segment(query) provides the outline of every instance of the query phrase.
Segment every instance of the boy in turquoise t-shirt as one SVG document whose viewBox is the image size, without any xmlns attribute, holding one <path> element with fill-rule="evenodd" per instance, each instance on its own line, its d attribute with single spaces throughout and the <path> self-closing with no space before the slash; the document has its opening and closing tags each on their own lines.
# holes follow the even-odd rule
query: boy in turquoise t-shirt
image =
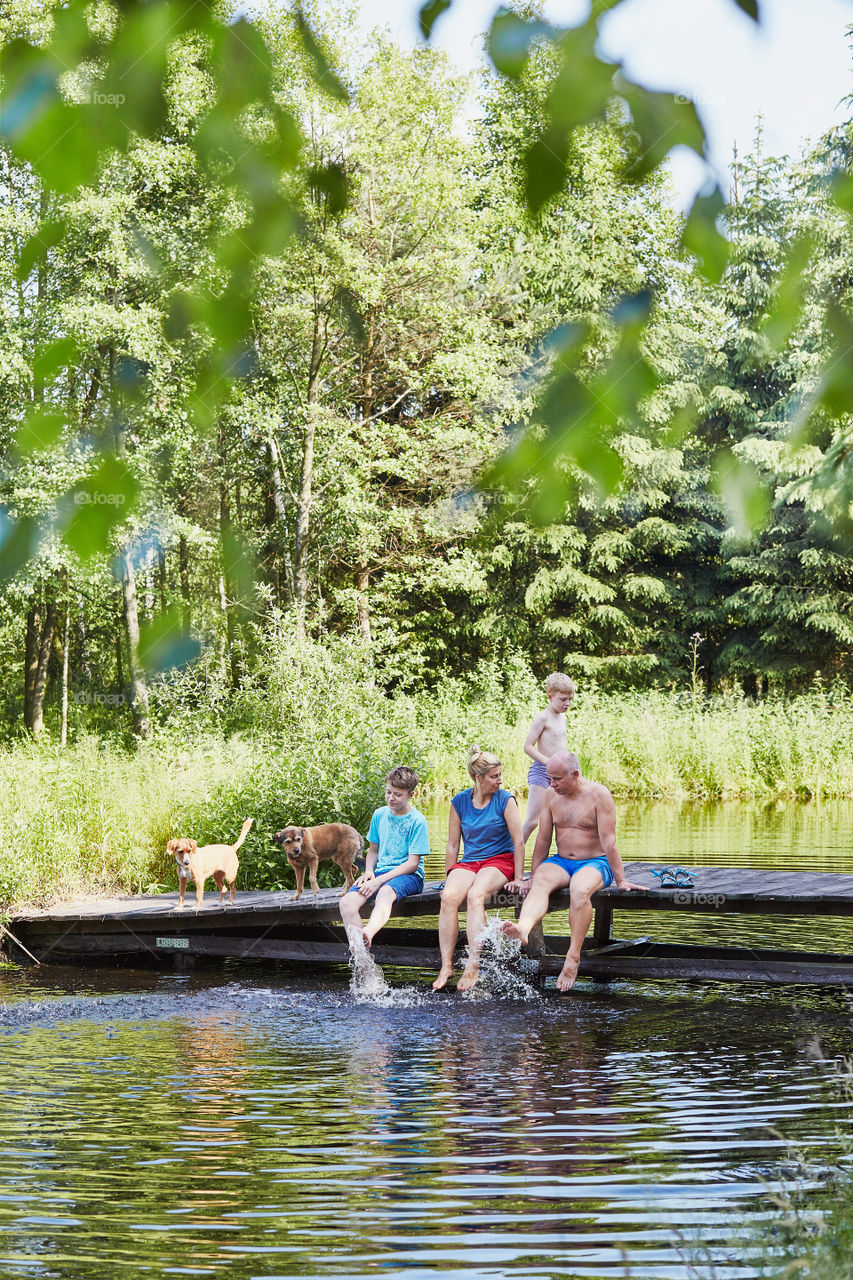
<svg viewBox="0 0 853 1280">
<path fill-rule="evenodd" d="M 425 877 L 424 862 L 430 850 L 426 817 L 412 806 L 412 795 L 418 784 L 417 774 L 407 766 L 398 766 L 386 776 L 385 797 L 386 805 L 374 812 L 369 829 L 365 872 L 340 900 L 340 914 L 348 934 L 361 926 L 360 913 L 371 899 L 375 897 L 375 905 L 366 926 L 360 930 L 366 946 L 370 947 L 373 937 L 389 920 L 394 901 L 422 891 Z"/>
</svg>

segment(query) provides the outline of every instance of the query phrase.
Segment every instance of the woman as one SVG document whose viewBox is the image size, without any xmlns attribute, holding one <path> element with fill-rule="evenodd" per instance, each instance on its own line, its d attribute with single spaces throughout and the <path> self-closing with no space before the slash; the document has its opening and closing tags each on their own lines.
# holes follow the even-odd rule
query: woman
<svg viewBox="0 0 853 1280">
<path fill-rule="evenodd" d="M 442 892 L 439 925 L 441 969 L 432 989 L 442 990 L 453 973 L 453 954 L 459 930 L 458 913 L 463 906 L 467 915 L 468 959 L 456 989 L 464 991 L 473 987 L 479 976 L 480 937 L 486 926 L 485 900 L 508 884 L 511 889 L 519 888 L 523 876 L 524 848 L 519 810 L 512 793 L 501 789 L 501 763 L 498 757 L 474 747 L 469 755 L 468 770 L 474 786 L 453 796 L 446 853 L 446 883 Z M 465 843 L 463 857 L 459 860 L 460 839 Z"/>
</svg>

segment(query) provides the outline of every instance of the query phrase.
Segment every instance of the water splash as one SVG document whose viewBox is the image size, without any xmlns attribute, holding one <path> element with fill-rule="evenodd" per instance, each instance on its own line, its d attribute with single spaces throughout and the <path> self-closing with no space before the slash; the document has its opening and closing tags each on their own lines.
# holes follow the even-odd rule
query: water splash
<svg viewBox="0 0 853 1280">
<path fill-rule="evenodd" d="M 524 959 L 519 941 L 507 937 L 501 929 L 502 921 L 498 915 L 487 917 L 487 927 L 480 936 L 479 977 L 475 986 L 465 994 L 468 999 L 479 998 L 525 1001 L 540 1000 L 539 992 L 525 978 L 522 971 Z M 466 954 L 466 965 L 470 957 L 470 949 Z"/>
<path fill-rule="evenodd" d="M 350 954 L 349 964 L 351 971 L 350 991 L 356 1003 L 368 1003 L 385 1007 L 410 1007 L 423 1002 L 423 995 L 414 988 L 391 988 L 386 980 L 382 968 L 377 964 L 366 945 L 361 930 L 354 928 L 347 931 Z"/>
</svg>

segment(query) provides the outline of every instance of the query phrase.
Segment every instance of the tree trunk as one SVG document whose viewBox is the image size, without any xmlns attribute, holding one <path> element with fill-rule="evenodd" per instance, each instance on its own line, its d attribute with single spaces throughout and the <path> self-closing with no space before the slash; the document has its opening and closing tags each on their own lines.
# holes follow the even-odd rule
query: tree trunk
<svg viewBox="0 0 853 1280">
<path fill-rule="evenodd" d="M 81 675 L 86 684 L 90 686 L 92 682 L 92 674 L 89 660 L 88 641 L 88 635 L 85 620 L 84 603 L 82 597 L 78 593 L 77 600 L 77 613 L 76 628 L 78 640 L 78 649 L 79 659 L 78 666 Z"/>
<path fill-rule="evenodd" d="M 70 625 L 70 602 L 66 600 L 63 634 L 63 652 L 61 698 L 61 727 L 60 745 L 63 750 L 67 743 L 68 711 L 69 667 Z"/>
<path fill-rule="evenodd" d="M 30 729 L 31 725 L 33 692 L 35 687 L 36 674 L 38 667 L 38 658 L 41 624 L 41 619 L 38 607 L 34 604 L 29 611 L 27 617 L 25 640 L 25 666 L 24 719 L 26 728 Z"/>
<path fill-rule="evenodd" d="M 272 485 L 272 494 L 276 518 L 284 533 L 286 540 L 289 534 L 287 523 L 287 506 L 284 489 L 284 484 L 278 447 L 274 436 L 270 434 L 267 440 L 267 446 L 270 458 Z M 284 566 L 287 579 L 288 592 L 291 604 L 295 604 L 295 587 L 293 573 L 293 567 L 289 559 L 284 557 Z"/>
<path fill-rule="evenodd" d="M 128 650 L 129 693 L 133 732 L 137 738 L 144 741 L 150 739 L 151 733 L 147 681 L 139 661 L 139 643 L 140 637 L 136 580 L 129 544 L 125 544 L 122 548 L 119 558 L 123 596 L 123 614 Z M 126 457 L 126 429 L 121 418 L 114 412 L 116 453 L 121 458 Z M 114 352 L 110 350 L 111 395 L 114 387 Z"/>
<path fill-rule="evenodd" d="M 232 575 L 229 570 L 228 559 L 232 544 L 232 532 L 230 500 L 226 467 L 226 456 L 223 436 L 220 431 L 220 449 L 219 514 L 221 561 L 221 580 L 220 601 L 224 614 L 231 688 L 239 687 L 241 675 L 236 645 L 235 593 Z"/>
<path fill-rule="evenodd" d="M 155 588 L 154 583 L 154 568 L 155 552 L 153 547 L 149 547 L 145 554 L 144 585 L 144 609 L 146 621 L 150 623 L 153 619 L 154 615 Z"/>
<path fill-rule="evenodd" d="M 42 735 L 44 724 L 44 702 L 47 680 L 48 666 L 53 640 L 57 610 L 54 602 L 50 601 L 47 606 L 44 623 L 33 647 L 34 653 L 28 653 L 28 685 L 27 692 L 29 696 L 25 700 L 25 726 L 36 741 Z M 28 620 L 27 646 L 30 647 L 30 629 Z"/>
<path fill-rule="evenodd" d="M 179 568 L 180 588 L 183 607 L 183 631 L 186 636 L 190 635 L 191 623 L 191 608 L 189 574 L 189 562 L 188 545 L 185 538 L 182 534 L 179 539 L 178 553 L 179 557 Z"/>
<path fill-rule="evenodd" d="M 319 375 L 324 349 L 319 310 L 315 309 L 313 336 L 308 375 L 307 405 L 303 439 L 303 451 L 299 493 L 297 503 L 297 522 L 294 555 L 294 598 L 297 616 L 297 630 L 299 635 L 304 636 L 308 591 L 308 556 L 313 490 L 313 463 L 319 391 Z"/>
<path fill-rule="evenodd" d="M 144 741 L 150 739 L 151 733 L 147 680 L 139 662 L 139 644 L 140 636 L 136 582 L 135 574 L 129 550 L 126 546 L 121 552 L 120 559 L 124 609 L 123 610 L 128 647 L 129 679 L 129 693 L 133 731 L 137 738 Z"/>
<path fill-rule="evenodd" d="M 359 632 L 367 647 L 368 656 L 371 668 L 371 672 L 366 681 L 367 687 L 371 689 L 375 687 L 375 680 L 372 669 L 371 626 L 368 591 L 369 587 L 369 570 L 362 565 L 357 571 L 356 577 L 357 599 L 357 615 Z"/>
</svg>

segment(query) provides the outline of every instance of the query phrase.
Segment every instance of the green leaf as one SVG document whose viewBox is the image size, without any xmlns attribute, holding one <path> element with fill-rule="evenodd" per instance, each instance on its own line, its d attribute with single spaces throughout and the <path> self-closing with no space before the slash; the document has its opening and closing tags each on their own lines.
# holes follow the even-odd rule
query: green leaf
<svg viewBox="0 0 853 1280">
<path fill-rule="evenodd" d="M 548 201 L 563 189 L 566 181 L 566 164 L 568 152 L 568 136 L 565 130 L 552 129 L 530 145 L 524 157 L 525 187 L 525 201 L 529 210 L 534 214 L 540 211 Z"/>
<path fill-rule="evenodd" d="M 171 606 L 151 621 L 140 626 L 140 637 L 138 653 L 140 664 L 150 674 L 185 666 L 199 656 L 201 649 L 199 641 L 184 631 L 182 611 L 178 606 Z"/>
<path fill-rule="evenodd" d="M 419 23 L 422 36 L 426 40 L 430 39 L 433 27 L 436 21 L 445 11 L 451 7 L 451 0 L 428 0 L 420 9 L 419 16 Z"/>
<path fill-rule="evenodd" d="M 321 168 L 313 168 L 309 174 L 309 182 L 315 193 L 322 194 L 326 198 L 328 211 L 331 216 L 336 216 L 343 212 L 347 205 L 349 190 L 347 175 L 343 165 L 333 162 Z"/>
<path fill-rule="evenodd" d="M 697 195 L 690 209 L 682 236 L 682 247 L 695 257 L 698 270 L 708 280 L 713 283 L 719 282 L 728 263 L 731 245 L 719 229 L 718 222 L 725 210 L 725 201 L 718 187 L 713 192 L 707 195 Z"/>
<path fill-rule="evenodd" d="M 693 103 L 683 95 L 664 92 L 654 92 L 643 87 L 620 80 L 618 91 L 628 105 L 640 143 L 640 152 L 625 174 L 632 181 L 640 180 L 657 167 L 674 146 L 684 145 L 695 151 L 701 158 L 705 159 L 706 143 L 704 130 Z"/>
<path fill-rule="evenodd" d="M 295 11 L 296 28 L 314 78 L 317 84 L 334 98 L 342 102 L 348 102 L 349 96 L 341 81 L 332 69 L 320 44 L 314 35 L 304 15 L 301 5 L 298 5 Z"/>
<path fill-rule="evenodd" d="M 41 347 L 37 350 L 33 360 L 33 373 L 34 381 L 44 383 L 58 370 L 62 368 L 68 368 L 75 360 L 78 350 L 77 344 L 72 337 L 63 337 Z"/>
<path fill-rule="evenodd" d="M 73 488 L 61 506 L 61 514 L 64 518 L 63 540 L 84 561 L 95 555 L 109 550 L 112 530 L 125 521 L 132 510 L 138 493 L 139 485 L 124 460 L 114 457 L 107 457 L 98 468 Z"/>
<path fill-rule="evenodd" d="M 19 455 L 24 456 L 52 448 L 60 436 L 66 421 L 65 415 L 55 410 L 48 410 L 37 408 L 30 412 L 25 420 L 15 433 L 15 446 Z"/>
<path fill-rule="evenodd" d="M 756 468 L 749 462 L 728 452 L 718 460 L 714 469 L 714 488 L 723 501 L 731 525 L 740 536 L 748 536 L 766 524 L 770 514 L 770 495 Z"/>
<path fill-rule="evenodd" d="M 749 17 L 757 23 L 761 20 L 757 0 L 735 0 L 736 5 L 740 9 Z"/>
<path fill-rule="evenodd" d="M 16 278 L 20 281 L 26 281 L 38 263 L 44 261 L 50 249 L 60 243 L 65 235 L 66 227 L 64 219 L 56 219 L 43 222 L 37 231 L 25 243 L 20 253 L 16 269 Z"/>
<path fill-rule="evenodd" d="M 501 6 L 493 19 L 487 36 L 487 49 L 494 66 L 500 73 L 515 79 L 522 75 L 529 60 L 532 44 L 537 39 L 555 40 L 561 33 L 561 29 L 552 27 L 547 23 L 537 19 L 525 19 Z"/>
<path fill-rule="evenodd" d="M 809 235 L 803 235 L 790 248 L 774 296 L 771 309 L 762 327 L 762 331 L 770 344 L 778 351 L 787 344 L 801 319 L 805 292 L 808 282 L 808 268 L 815 249 L 815 243 Z"/>
</svg>

